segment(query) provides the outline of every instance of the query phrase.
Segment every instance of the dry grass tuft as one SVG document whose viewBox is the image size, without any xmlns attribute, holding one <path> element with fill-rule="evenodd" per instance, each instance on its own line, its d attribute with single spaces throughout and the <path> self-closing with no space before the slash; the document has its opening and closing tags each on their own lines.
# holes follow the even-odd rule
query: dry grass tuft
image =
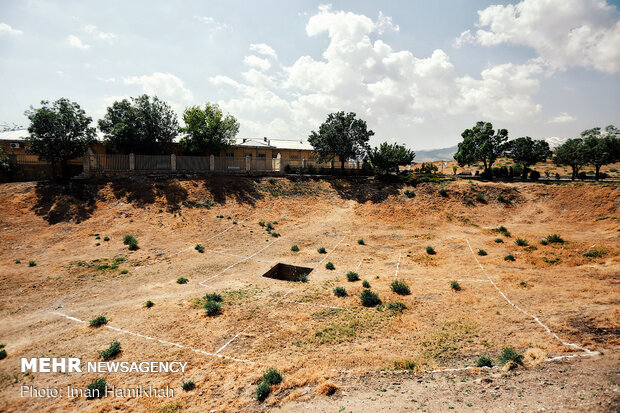
<svg viewBox="0 0 620 413">
<path fill-rule="evenodd" d="M 317 394 L 326 396 L 330 396 L 334 394 L 339 388 L 339 387 L 334 384 L 330 382 L 324 382 L 317 386 Z"/>
<path fill-rule="evenodd" d="M 537 348 L 529 348 L 523 355 L 523 362 L 525 366 L 529 367 L 533 367 L 541 363 L 545 360 L 546 356 L 546 352 L 541 349 Z"/>
</svg>

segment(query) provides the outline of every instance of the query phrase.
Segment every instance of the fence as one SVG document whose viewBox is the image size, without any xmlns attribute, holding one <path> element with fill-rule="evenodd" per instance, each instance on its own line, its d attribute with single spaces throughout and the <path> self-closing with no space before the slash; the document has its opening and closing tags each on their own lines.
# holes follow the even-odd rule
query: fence
<svg viewBox="0 0 620 413">
<path fill-rule="evenodd" d="M 42 159 L 40 159 L 38 155 L 28 154 L 9 154 L 8 159 L 9 163 L 15 165 L 50 165 L 52 164 Z M 68 165 L 81 165 L 83 161 L 81 157 L 67 161 Z"/>
</svg>

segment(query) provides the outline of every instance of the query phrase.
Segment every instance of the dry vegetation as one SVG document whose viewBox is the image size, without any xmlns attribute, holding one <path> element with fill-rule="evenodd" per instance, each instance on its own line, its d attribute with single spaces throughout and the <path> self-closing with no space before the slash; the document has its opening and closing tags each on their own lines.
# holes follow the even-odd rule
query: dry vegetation
<svg viewBox="0 0 620 413">
<path fill-rule="evenodd" d="M 104 183 L 41 184 L 21 183 L 0 185 L 0 313 L 3 319 L 0 336 L 9 356 L 0 362 L 2 410 L 119 410 L 256 411 L 338 396 L 350 380 L 366 380 L 368 372 L 407 370 L 428 379 L 428 370 L 472 366 L 482 354 L 496 361 L 506 346 L 525 354 L 525 365 L 532 369 L 545 358 L 576 352 L 563 345 L 529 317 L 511 307 L 494 288 L 490 279 L 515 303 L 536 316 L 563 340 L 608 354 L 597 362 L 604 368 L 617 369 L 617 347 L 620 343 L 618 214 L 620 186 L 612 184 L 477 183 L 460 181 L 443 184 L 447 197 L 440 196 L 438 184 L 420 184 L 416 188 L 366 179 L 258 179 L 220 177 L 204 179 L 119 181 Z M 189 361 L 186 374 L 107 375 L 108 385 L 169 385 L 175 389 L 175 399 L 30 399 L 18 397 L 20 384 L 85 386 L 97 377 L 89 375 L 24 375 L 19 372 L 19 357 L 78 357 L 90 362 L 115 339 L 123 345 L 118 360 Z M 277 262 L 314 268 L 306 282 L 289 282 L 261 276 Z M 254 398 L 255 387 L 268 367 L 275 367 L 285 376 L 261 405 Z M 375 309 L 361 306 L 362 281 L 368 281 L 383 303 Z M 205 315 L 206 293 L 221 294 L 221 311 L 212 316 Z M 104 314 L 109 324 L 96 328 L 62 317 L 59 313 L 87 321 Z M 389 286 L 396 278 L 410 287 L 410 295 L 397 295 Z M 107 325 L 184 346 L 179 347 L 110 329 Z M 129 251 L 122 239 L 130 233 L 138 240 L 139 249 Z M 550 234 L 559 234 L 567 242 L 542 245 L 540 241 Z M 192 379 L 196 389 L 181 391 L 182 380 Z M 332 290 L 345 286 L 348 295 L 338 298 Z M 350 283 L 345 275 L 353 270 L 361 279 Z M 527 238 L 529 246 L 516 246 L 516 238 Z M 492 229 L 505 226 L 510 236 Z M 416 191 L 414 198 L 403 194 L 408 189 Z M 333 262 L 335 270 L 324 269 L 327 262 Z M 273 231 L 257 224 L 272 223 Z M 435 254 L 427 254 L 426 246 L 433 246 Z M 176 283 L 179 276 L 189 280 L 184 284 Z M 218 353 L 218 357 L 191 350 Z M 510 253 L 516 261 L 503 260 Z M 460 290 L 450 287 L 457 280 Z M 327 254 L 316 252 L 324 246 Z"/>
</svg>

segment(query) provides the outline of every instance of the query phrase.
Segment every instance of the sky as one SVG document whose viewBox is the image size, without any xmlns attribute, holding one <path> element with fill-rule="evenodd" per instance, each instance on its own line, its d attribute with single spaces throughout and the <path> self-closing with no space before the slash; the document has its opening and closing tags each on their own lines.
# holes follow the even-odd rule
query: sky
<svg viewBox="0 0 620 413">
<path fill-rule="evenodd" d="M 250 0 L 208 1 L 144 1 L 0 0 L 0 123 L 28 126 L 24 111 L 42 101 L 66 97 L 79 103 L 96 123 L 114 101 L 147 93 L 168 102 L 181 119 L 183 110 L 188 106 L 214 102 L 237 118 L 241 125 L 239 137 L 257 138 L 304 139 L 323 122 L 331 111 L 354 111 L 375 133 L 370 143 L 395 142 L 416 149 L 437 149 L 457 144 L 463 130 L 482 120 L 492 122 L 495 127 L 508 129 L 510 138 L 577 137 L 581 131 L 597 126 L 620 125 L 620 0 L 552 0 L 494 1 L 466 0 L 404 1 L 342 1 L 334 2 Z"/>
</svg>

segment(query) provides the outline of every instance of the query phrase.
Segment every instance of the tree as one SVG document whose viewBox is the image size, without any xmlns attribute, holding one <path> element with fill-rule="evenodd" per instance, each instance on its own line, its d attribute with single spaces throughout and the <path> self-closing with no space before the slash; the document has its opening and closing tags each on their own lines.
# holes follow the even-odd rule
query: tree
<svg viewBox="0 0 620 413">
<path fill-rule="evenodd" d="M 67 176 L 67 161 L 83 155 L 89 145 L 95 143 L 95 128 L 90 126 L 92 120 L 78 104 L 65 98 L 61 98 L 54 102 L 41 101 L 42 108 L 31 108 L 24 113 L 31 121 L 28 131 L 30 135 L 26 140 L 28 144 L 27 152 L 38 155 L 40 159 L 43 159 L 51 163 L 53 167 L 60 163 L 63 178 Z"/>
<path fill-rule="evenodd" d="M 1 146 L 0 148 L 0 172 L 7 172 L 11 169 L 10 168 L 8 157 L 2 148 Z"/>
<path fill-rule="evenodd" d="M 230 147 L 235 143 L 235 137 L 239 131 L 240 125 L 236 118 L 228 113 L 225 117 L 222 111 L 217 104 L 212 104 L 208 102 L 204 105 L 204 109 L 198 106 L 192 106 L 185 109 L 183 117 L 186 126 L 179 130 L 188 134 L 181 138 L 181 143 L 186 150 L 193 152 L 206 152 L 217 153 Z"/>
<path fill-rule="evenodd" d="M 508 142 L 506 146 L 506 155 L 516 163 L 522 165 L 523 169 L 523 178 L 527 177 L 527 171 L 529 167 L 539 162 L 543 162 L 552 155 L 548 143 L 543 140 L 533 140 L 527 135 Z"/>
<path fill-rule="evenodd" d="M 384 142 L 378 147 L 369 152 L 368 159 L 374 168 L 381 173 L 386 174 L 393 172 L 398 172 L 400 166 L 410 165 L 415 157 L 415 152 L 406 148 L 404 145 L 399 145 L 395 143 L 391 144 Z"/>
<path fill-rule="evenodd" d="M 313 147 L 318 157 L 319 162 L 328 162 L 333 160 L 337 155 L 341 163 L 341 169 L 344 169 L 345 161 L 350 158 L 358 157 L 366 153 L 370 150 L 368 143 L 370 137 L 374 135 L 373 131 L 367 129 L 367 125 L 365 121 L 361 119 L 355 119 L 356 115 L 353 111 L 345 115 L 344 111 L 329 114 L 326 121 L 321 125 L 318 132 L 312 131 L 308 140 Z"/>
<path fill-rule="evenodd" d="M 480 121 L 471 129 L 467 129 L 461 134 L 463 141 L 458 144 L 458 149 L 453 158 L 458 162 L 459 166 L 470 165 L 481 160 L 484 164 L 485 174 L 491 175 L 492 167 L 497 158 L 503 155 L 505 147 L 505 143 L 508 138 L 508 131 L 505 129 L 499 129 L 495 132 L 491 123 Z"/>
<path fill-rule="evenodd" d="M 588 150 L 582 139 L 578 138 L 574 138 L 566 141 L 566 142 L 555 149 L 554 162 L 557 165 L 569 165 L 572 169 L 572 180 L 574 180 L 581 168 L 588 163 Z"/>
<path fill-rule="evenodd" d="M 600 127 L 593 128 L 582 132 L 581 136 L 587 149 L 588 163 L 595 167 L 595 178 L 598 182 L 600 174 L 600 168 L 604 165 L 616 162 L 620 159 L 620 132 L 614 125 L 609 125 L 605 128 L 605 132 L 602 132 Z"/>
<path fill-rule="evenodd" d="M 108 107 L 106 115 L 98 122 L 100 131 L 104 132 L 105 138 L 104 144 L 113 151 L 117 152 L 151 154 L 160 153 L 169 148 L 178 132 L 178 125 L 177 116 L 168 104 L 160 100 L 155 95 L 152 99 L 146 94 L 136 98 L 131 97 L 131 102 L 126 99 L 114 102 L 112 106 Z"/>
</svg>

